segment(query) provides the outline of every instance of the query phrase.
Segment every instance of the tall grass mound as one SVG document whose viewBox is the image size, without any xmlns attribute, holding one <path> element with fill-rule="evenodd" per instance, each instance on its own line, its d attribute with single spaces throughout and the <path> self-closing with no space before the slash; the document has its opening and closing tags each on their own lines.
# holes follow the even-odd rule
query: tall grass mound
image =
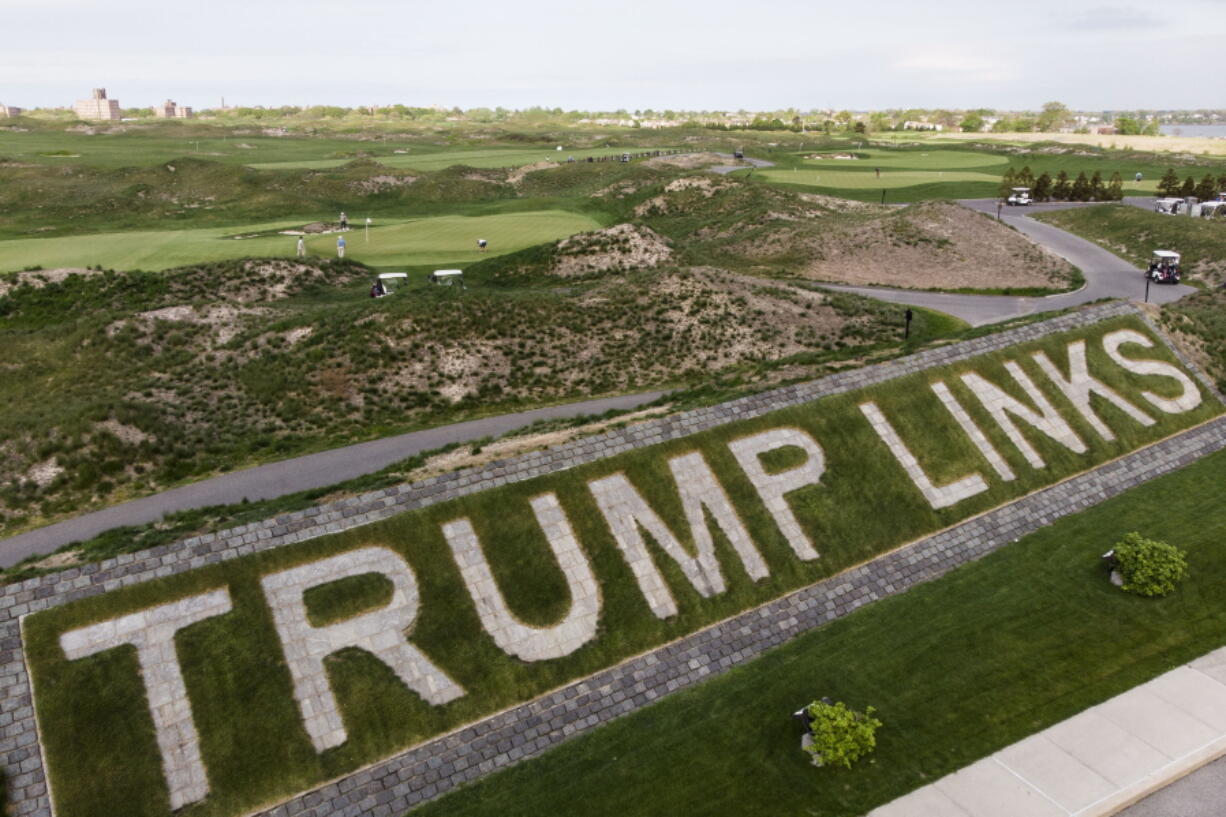
<svg viewBox="0 0 1226 817">
<path fill-rule="evenodd" d="M 1213 378 L 1219 392 L 1226 393 L 1226 289 L 1219 288 L 1204 291 L 1163 306 L 1159 315 L 1162 325 L 1173 337 L 1181 348 Z"/>
<path fill-rule="evenodd" d="M 356 262 L 249 259 L 160 272 L 63 271 L 31 272 L 3 280 L 0 291 L 0 366 L 12 375 L 0 380 L 0 440 L 0 532 L 161 489 L 187 479 L 391 433 L 524 407 L 674 384 L 701 386 L 745 365 L 770 366 L 801 357 L 806 366 L 896 348 L 901 325 L 897 311 L 864 299 L 820 293 L 716 270 L 623 272 L 614 280 L 568 291 L 427 287 L 372 301 L 367 294 L 372 272 Z M 27 399 L 30 382 L 44 383 L 40 400 Z"/>
</svg>

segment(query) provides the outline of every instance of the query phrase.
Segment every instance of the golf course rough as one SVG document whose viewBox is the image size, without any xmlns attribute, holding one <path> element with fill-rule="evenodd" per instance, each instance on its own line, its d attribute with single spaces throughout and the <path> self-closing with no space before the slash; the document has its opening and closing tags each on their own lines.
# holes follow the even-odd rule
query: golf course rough
<svg viewBox="0 0 1226 817">
<path fill-rule="evenodd" d="M 739 613 L 862 564 L 885 552 L 1213 418 L 1224 409 L 1130 307 L 1107 306 L 579 442 L 586 454 L 541 452 L 427 485 L 397 514 L 396 489 L 331 509 L 156 550 L 138 564 L 131 555 L 73 575 L 51 602 L 53 576 L 21 584 L 43 603 L 23 602 L 22 639 L 56 814 L 66 817 L 111 814 L 235 815 L 268 805 Z"/>
</svg>

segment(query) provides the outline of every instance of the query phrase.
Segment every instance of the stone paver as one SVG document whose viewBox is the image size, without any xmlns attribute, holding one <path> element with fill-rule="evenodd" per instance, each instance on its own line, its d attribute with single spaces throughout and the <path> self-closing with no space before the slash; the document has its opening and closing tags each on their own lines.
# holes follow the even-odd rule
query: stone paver
<svg viewBox="0 0 1226 817">
<path fill-rule="evenodd" d="M 1217 670 L 1226 665 L 1226 647 L 1143 684 L 871 812 L 869 817 L 898 817 L 931 812 L 935 792 L 954 801 L 968 817 L 1105 817 L 1226 753 L 1226 681 L 1199 669 Z"/>
</svg>

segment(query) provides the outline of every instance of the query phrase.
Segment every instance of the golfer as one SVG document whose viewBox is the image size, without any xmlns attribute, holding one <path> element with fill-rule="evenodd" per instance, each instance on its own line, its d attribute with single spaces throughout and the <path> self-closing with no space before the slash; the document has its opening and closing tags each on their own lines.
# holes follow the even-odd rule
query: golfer
<svg viewBox="0 0 1226 817">
<path fill-rule="evenodd" d="M 483 239 L 478 239 L 478 243 L 479 251 L 485 252 L 487 248 L 487 240 Z"/>
<path fill-rule="evenodd" d="M 339 217 L 339 223 L 341 231 L 348 230 L 348 221 L 346 213 L 342 211 Z"/>
<path fill-rule="evenodd" d="M 337 240 L 337 254 L 338 258 L 343 259 L 345 256 L 345 251 L 346 243 L 344 237 L 340 236 Z"/>
<path fill-rule="evenodd" d="M 304 238 L 300 235 L 297 240 L 296 251 L 297 257 L 302 258 L 306 257 L 306 251 Z"/>
</svg>

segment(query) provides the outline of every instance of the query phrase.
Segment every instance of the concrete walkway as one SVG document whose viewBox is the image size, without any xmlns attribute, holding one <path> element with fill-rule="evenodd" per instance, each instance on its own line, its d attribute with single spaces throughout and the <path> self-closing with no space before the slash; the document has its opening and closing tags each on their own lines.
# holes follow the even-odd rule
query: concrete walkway
<svg viewBox="0 0 1226 817">
<path fill-rule="evenodd" d="M 871 812 L 869 817 L 1104 817 L 1114 814 L 1174 780 L 1226 754 L 1226 651 L 1225 647 L 1152 680 Z M 1212 815 L 1226 814 L 1226 804 L 1217 803 Z M 1183 811 L 1172 811 L 1168 817 L 1182 817 Z"/>
<path fill-rule="evenodd" d="M 228 473 L 70 519 L 0 541 L 0 566 L 8 567 L 29 556 L 49 553 L 67 544 L 85 540 L 117 527 L 145 524 L 177 511 L 266 499 L 332 485 L 381 470 L 387 466 L 417 454 L 446 446 L 505 434 L 540 420 L 597 415 L 612 410 L 629 410 L 654 401 L 668 392 L 654 391 L 541 408 L 438 427 L 339 448 Z"/>
<path fill-rule="evenodd" d="M 1008 207 L 1001 220 L 1048 250 L 1064 258 L 1081 270 L 1087 283 L 1078 291 L 1043 297 L 985 296 L 922 292 L 913 290 L 821 284 L 825 288 L 851 292 L 886 301 L 929 308 L 952 314 L 976 326 L 1040 312 L 1067 308 L 1107 298 L 1121 298 L 1142 301 L 1147 291 L 1143 271 L 1091 242 L 1048 224 L 1036 221 Z M 1186 285 L 1151 285 L 1148 289 L 1148 302 L 1161 304 L 1170 302 L 1197 291 Z M 997 203 L 996 199 L 972 199 L 959 202 L 964 206 L 995 216 Z M 1053 203 L 1026 208 L 1030 212 L 1088 206 L 1082 203 Z"/>
</svg>

